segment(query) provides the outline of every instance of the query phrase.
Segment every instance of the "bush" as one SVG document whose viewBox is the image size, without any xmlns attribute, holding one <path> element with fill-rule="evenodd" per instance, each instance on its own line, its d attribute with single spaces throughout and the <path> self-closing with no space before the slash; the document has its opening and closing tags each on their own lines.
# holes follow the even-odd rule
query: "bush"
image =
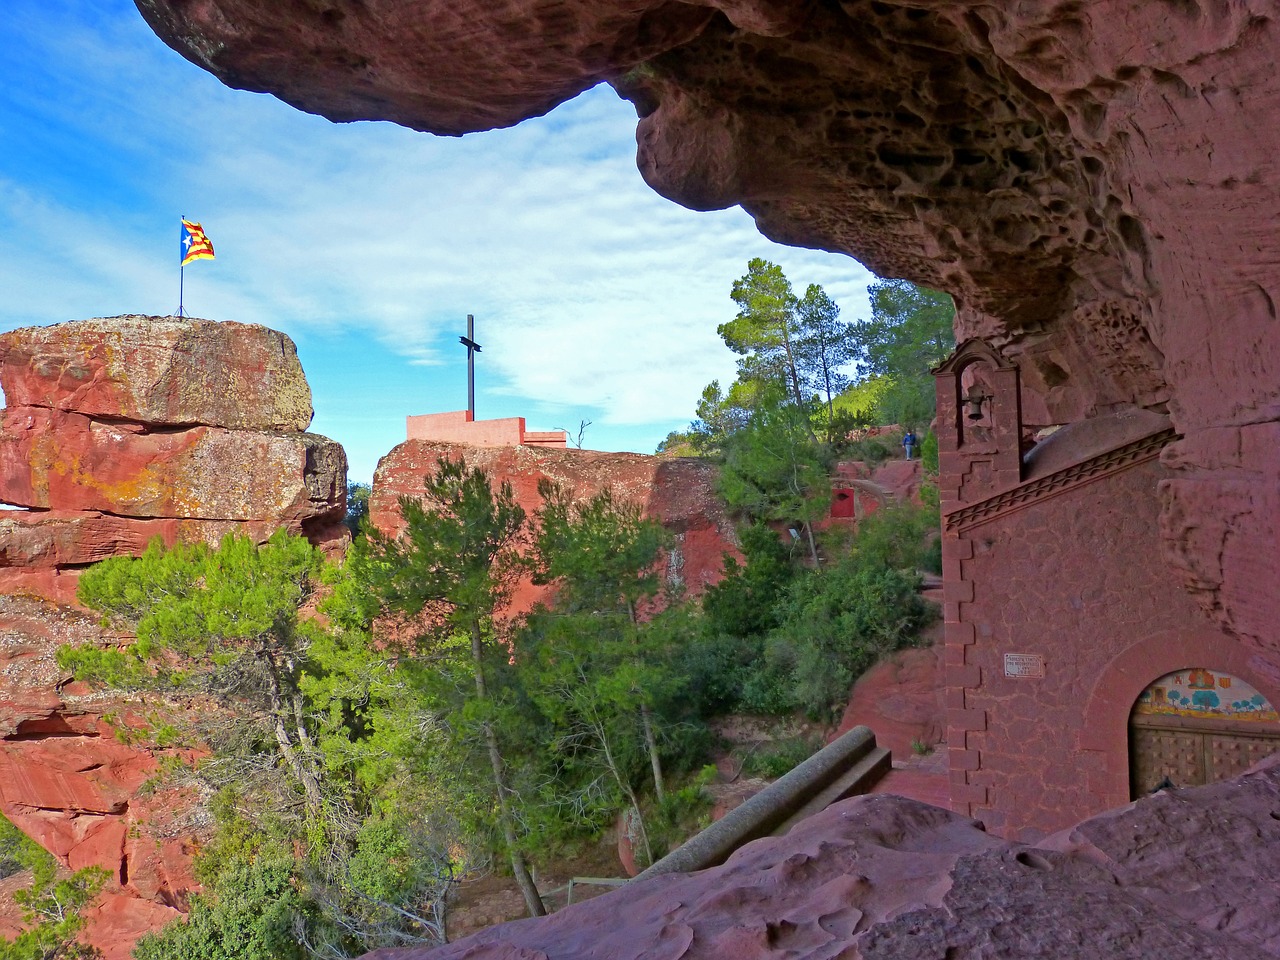
<svg viewBox="0 0 1280 960">
<path fill-rule="evenodd" d="M 909 644 L 927 617 L 927 607 L 918 595 L 919 577 L 884 565 L 858 551 L 831 567 L 796 582 L 783 607 L 782 622 L 770 637 L 763 678 L 774 674 L 769 689 L 783 690 L 777 678 L 788 658 L 791 662 L 790 703 L 815 719 L 829 720 L 844 704 L 853 681 L 882 656 Z"/>
<path fill-rule="evenodd" d="M 740 708 L 749 713 L 776 715 L 785 715 L 794 712 L 798 706 L 795 694 L 794 675 L 797 657 L 797 652 L 794 645 L 781 638 L 772 635 L 764 642 L 763 653 L 752 670 L 746 677 L 741 689 Z"/>
<path fill-rule="evenodd" d="M 677 790 L 669 791 L 651 819 L 650 834 L 655 858 L 659 859 L 696 833 L 709 825 L 712 803 L 710 795 L 705 788 L 715 779 L 717 771 L 714 765 L 705 765 L 690 782 Z"/>
<path fill-rule="evenodd" d="M 762 745 L 743 759 L 742 772 L 748 776 L 776 779 L 782 777 L 811 756 L 820 748 L 820 742 L 813 737 L 794 737 Z"/>
<path fill-rule="evenodd" d="M 743 689 L 755 671 L 763 650 L 763 636 L 759 634 L 743 637 L 734 636 L 714 630 L 709 622 L 704 622 L 701 629 L 690 632 L 685 644 L 679 649 L 674 669 L 685 678 L 686 704 L 695 715 L 704 718 L 737 711 L 743 696 Z"/>
<path fill-rule="evenodd" d="M 141 938 L 134 952 L 135 960 L 300 960 L 307 955 L 294 935 L 295 919 L 301 908 L 301 901 L 294 884 L 295 859 L 286 852 L 282 855 L 228 865 L 210 891 L 193 897 L 189 917 Z"/>
<path fill-rule="evenodd" d="M 22 871 L 30 869 L 39 873 L 43 872 L 52 877 L 56 869 L 56 863 L 51 854 L 20 830 L 6 818 L 0 815 L 0 879 L 6 878 Z"/>
<path fill-rule="evenodd" d="M 97 948 L 81 943 L 78 938 L 83 924 L 81 913 L 111 877 L 102 867 L 87 867 L 60 879 L 57 861 L 37 843 L 29 838 L 4 817 L 0 816 L 0 871 L 5 878 L 29 869 L 32 873 L 32 882 L 28 887 L 13 891 L 13 900 L 21 909 L 25 928 L 12 939 L 0 935 L 0 960 L 42 960 L 47 957 L 62 960 L 100 960 L 102 954 Z"/>
<path fill-rule="evenodd" d="M 880 657 L 909 643 L 927 618 L 927 607 L 918 596 L 920 568 L 941 572 L 938 510 L 932 486 L 923 489 L 929 506 L 905 504 L 883 508 L 863 521 L 845 555 L 821 570 L 798 570 L 790 564 L 775 532 L 764 526 L 749 527 L 742 535 L 747 564 L 726 563 L 726 577 L 703 597 L 704 619 L 681 650 L 678 671 L 688 678 L 689 699 L 701 717 L 736 711 L 781 716 L 801 709 L 815 718 L 826 718 L 843 705 L 853 681 Z"/>
<path fill-rule="evenodd" d="M 828 720 L 845 704 L 851 683 L 879 658 L 910 643 L 928 616 L 928 608 L 918 596 L 919 575 L 887 567 L 882 560 L 893 552 L 883 545 L 864 556 L 857 552 L 827 568 L 797 579 L 779 604 L 780 624 L 762 640 L 745 641 L 718 635 L 703 639 L 691 649 L 706 675 L 698 675 L 705 706 L 769 715 L 786 715 L 801 709 L 815 719 Z M 750 661 L 736 659 L 726 648 L 732 643 L 760 651 Z M 710 668 L 717 662 L 724 666 L 717 674 Z"/>
<path fill-rule="evenodd" d="M 930 430 L 925 436 L 920 446 L 920 457 L 925 474 L 930 477 L 936 478 L 939 471 L 938 446 L 937 435 Z"/>
<path fill-rule="evenodd" d="M 668 712 L 668 718 L 662 727 L 659 746 L 663 769 L 674 776 L 687 774 L 702 767 L 715 748 L 718 741 L 712 730 L 698 718 L 671 720 Z"/>
<path fill-rule="evenodd" d="M 885 507 L 865 519 L 858 529 L 854 549 L 862 565 L 904 570 L 932 569 L 931 558 L 939 541 L 939 515 L 936 507 L 919 507 L 909 503 Z"/>
<path fill-rule="evenodd" d="M 739 535 L 744 561 L 741 565 L 731 556 L 725 556 L 725 576 L 720 582 L 710 587 L 704 596 L 703 609 L 719 630 L 738 635 L 761 631 L 761 625 L 773 625 L 774 605 L 781 592 L 796 574 L 788 546 L 783 544 L 775 529 L 757 522 L 741 529 Z"/>
<path fill-rule="evenodd" d="M 869 436 L 856 439 L 848 437 L 835 443 L 835 454 L 842 460 L 860 460 L 870 467 L 874 467 L 901 454 L 901 445 L 893 439 L 885 436 Z"/>
</svg>

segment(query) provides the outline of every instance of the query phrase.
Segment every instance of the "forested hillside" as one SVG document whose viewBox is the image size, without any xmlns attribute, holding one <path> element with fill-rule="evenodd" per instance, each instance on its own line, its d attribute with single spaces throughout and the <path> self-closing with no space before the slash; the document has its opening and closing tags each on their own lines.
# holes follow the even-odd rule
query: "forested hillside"
<svg viewBox="0 0 1280 960">
<path fill-rule="evenodd" d="M 936 565 L 936 501 L 898 504 L 862 520 L 855 535 L 815 529 L 829 508 L 830 470 L 839 459 L 900 456 L 899 433 L 865 430 L 877 421 L 909 412 L 924 435 L 930 413 L 921 400 L 945 298 L 898 283 L 874 288 L 875 319 L 841 326 L 835 304 L 815 285 L 798 299 L 777 267 L 756 260 L 732 292 L 741 313 L 720 332 L 741 358 L 738 378 L 726 392 L 711 384 L 689 431 L 667 443 L 720 462 L 721 493 L 739 516 L 742 561 L 727 557 L 723 580 L 694 601 L 662 573 L 670 542 L 660 525 L 608 490 L 588 498 L 546 481 L 531 515 L 515 501 L 510 486 L 459 459 L 440 459 L 417 496 L 401 498 L 402 534 L 388 537 L 352 511 L 356 538 L 342 565 L 329 564 L 306 540 L 280 533 L 263 545 L 229 535 L 219 547 L 152 545 L 142 557 L 108 559 L 83 574 L 78 598 L 135 641 L 123 647 L 63 647 L 58 660 L 81 681 L 148 695 L 150 736 L 200 749 L 164 774 L 201 792 L 212 819 L 196 867 L 206 890 L 192 901 L 189 918 L 139 942 L 138 958 L 357 956 L 373 948 L 443 940 L 450 891 L 462 877 L 491 868 L 511 876 L 532 916 L 546 909 L 534 878 L 539 868 L 597 841 L 623 816 L 642 866 L 662 856 L 706 817 L 702 769 L 714 748 L 713 721 L 728 714 L 802 715 L 823 726 L 839 714 L 854 679 L 881 656 L 911 642 L 931 614 L 918 595 L 920 570 Z M 513 584 L 529 576 L 552 589 L 552 600 L 517 618 L 505 610 Z M 200 727 L 179 726 L 159 703 L 195 700 L 211 704 Z M 796 759 L 781 758 L 763 767 L 775 775 Z"/>
</svg>

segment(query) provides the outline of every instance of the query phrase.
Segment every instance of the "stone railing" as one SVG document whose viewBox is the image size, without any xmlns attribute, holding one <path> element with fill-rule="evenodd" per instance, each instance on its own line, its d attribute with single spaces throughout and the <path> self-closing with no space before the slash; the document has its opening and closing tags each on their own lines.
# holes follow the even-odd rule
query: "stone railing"
<svg viewBox="0 0 1280 960">
<path fill-rule="evenodd" d="M 891 767 L 891 751 L 877 747 L 874 734 L 868 727 L 860 726 L 852 729 L 807 759 L 785 775 L 639 874 L 636 880 L 667 873 L 695 871 L 723 863 L 738 848 L 755 839 L 785 833 L 793 824 L 839 800 L 869 791 Z"/>
</svg>

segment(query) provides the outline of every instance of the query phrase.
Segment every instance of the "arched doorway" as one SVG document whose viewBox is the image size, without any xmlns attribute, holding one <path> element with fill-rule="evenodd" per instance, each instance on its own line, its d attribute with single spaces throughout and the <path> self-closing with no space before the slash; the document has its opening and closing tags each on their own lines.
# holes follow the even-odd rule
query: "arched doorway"
<svg viewBox="0 0 1280 960">
<path fill-rule="evenodd" d="M 1258 761 L 1280 750 L 1280 715 L 1265 696 L 1238 676 L 1197 666 L 1169 673 L 1152 682 L 1140 693 L 1132 708 L 1129 725 L 1131 798 L 1136 799 L 1165 784 L 1186 788 L 1236 777 Z"/>
</svg>

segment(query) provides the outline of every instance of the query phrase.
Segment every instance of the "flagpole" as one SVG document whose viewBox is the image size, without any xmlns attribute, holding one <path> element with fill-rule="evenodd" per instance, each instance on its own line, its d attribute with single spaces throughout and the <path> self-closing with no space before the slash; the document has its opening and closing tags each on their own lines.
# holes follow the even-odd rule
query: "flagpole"
<svg viewBox="0 0 1280 960">
<path fill-rule="evenodd" d="M 180 217 L 180 300 L 178 314 L 179 319 L 183 316 L 184 288 L 184 268 L 185 252 L 182 247 L 183 229 L 183 224 L 185 220 L 185 214 Z"/>
<path fill-rule="evenodd" d="M 185 263 L 189 260 L 214 259 L 214 249 L 200 223 L 186 221 L 185 215 L 181 218 L 180 239 L 180 281 L 178 317 L 185 316 L 184 290 L 185 280 Z"/>
</svg>

